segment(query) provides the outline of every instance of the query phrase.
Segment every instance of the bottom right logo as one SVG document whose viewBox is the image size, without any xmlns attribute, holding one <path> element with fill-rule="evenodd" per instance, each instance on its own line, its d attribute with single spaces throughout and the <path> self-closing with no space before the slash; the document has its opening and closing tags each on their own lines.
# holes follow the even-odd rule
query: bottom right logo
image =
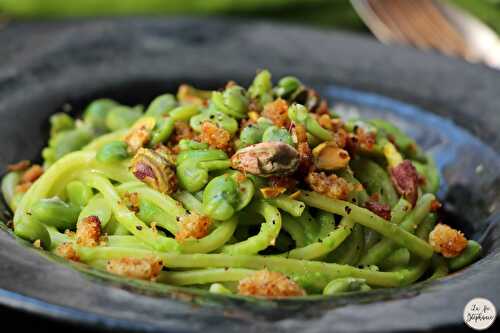
<svg viewBox="0 0 500 333">
<path fill-rule="evenodd" d="M 492 326 L 495 320 L 496 316 L 496 309 L 493 303 L 487 299 L 483 298 L 472 298 L 466 305 L 464 309 L 463 316 L 464 321 L 466 325 L 473 329 L 478 330 L 484 330 Z"/>
</svg>

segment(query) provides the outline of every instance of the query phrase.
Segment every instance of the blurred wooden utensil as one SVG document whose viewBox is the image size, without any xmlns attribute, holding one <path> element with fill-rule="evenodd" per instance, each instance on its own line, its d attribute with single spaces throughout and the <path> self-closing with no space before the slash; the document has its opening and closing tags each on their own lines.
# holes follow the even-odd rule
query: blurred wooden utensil
<svg viewBox="0 0 500 333">
<path fill-rule="evenodd" d="M 483 62 L 491 66 L 500 68 L 500 40 L 494 31 L 480 21 L 460 9 L 442 1 L 434 0 L 351 0 L 353 7 L 373 33 L 379 40 L 385 43 L 395 43 L 410 44 L 422 49 L 435 49 L 448 55 L 461 57 L 472 62 Z"/>
</svg>

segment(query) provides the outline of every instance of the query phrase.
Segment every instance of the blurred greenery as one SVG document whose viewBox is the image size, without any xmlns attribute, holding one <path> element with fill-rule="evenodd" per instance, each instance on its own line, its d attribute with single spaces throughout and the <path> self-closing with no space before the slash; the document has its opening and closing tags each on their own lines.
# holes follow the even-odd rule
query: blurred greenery
<svg viewBox="0 0 500 333">
<path fill-rule="evenodd" d="M 333 27 L 346 30 L 367 31 L 362 22 L 352 8 L 348 0 L 0 0 L 0 13 L 6 17 L 30 19 L 35 18 L 56 18 L 102 16 L 117 16 L 136 15 L 140 16 L 159 15 L 188 15 L 207 16 L 211 15 L 269 19 L 306 24 L 322 27 Z M 450 0 L 448 1 L 465 9 L 475 16 L 481 19 L 500 33 L 500 0 Z"/>
</svg>

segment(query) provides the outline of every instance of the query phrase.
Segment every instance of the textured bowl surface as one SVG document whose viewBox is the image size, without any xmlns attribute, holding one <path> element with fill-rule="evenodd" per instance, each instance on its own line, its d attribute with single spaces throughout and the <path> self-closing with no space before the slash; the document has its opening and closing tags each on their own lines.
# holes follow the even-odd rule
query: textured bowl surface
<svg viewBox="0 0 500 333">
<path fill-rule="evenodd" d="M 155 95 L 174 90 L 179 83 L 186 82 L 208 88 L 221 87 L 229 78 L 247 85 L 258 68 L 269 68 L 276 78 L 286 74 L 295 75 L 327 96 L 337 112 L 390 119 L 403 128 L 435 157 L 444 180 L 440 192 L 454 223 L 484 245 L 485 257 L 466 269 L 438 281 L 417 284 L 407 288 L 374 291 L 361 295 L 334 298 L 318 297 L 305 301 L 250 301 L 237 298 L 226 298 L 186 289 L 152 285 L 97 274 L 83 267 L 75 267 L 34 249 L 27 244 L 14 238 L 6 228 L 0 229 L 0 304 L 71 322 L 118 330 L 159 331 L 269 331 L 278 332 L 288 330 L 308 332 L 338 331 L 353 332 L 423 330 L 463 327 L 462 310 L 472 297 L 485 297 L 500 306 L 500 285 L 497 280 L 500 273 L 500 231 L 494 226 L 500 218 L 500 94 L 500 75 L 492 70 L 429 53 L 420 53 L 406 48 L 386 47 L 359 36 L 265 23 L 189 19 L 145 20 L 136 19 L 24 24 L 14 23 L 0 30 L 0 131 L 1 171 L 9 164 L 21 159 L 37 159 L 47 139 L 48 116 L 69 104 L 76 113 L 93 98 L 110 97 L 129 104 L 149 102 Z M 3 219 L 8 219 L 8 212 L 2 208 Z"/>
</svg>

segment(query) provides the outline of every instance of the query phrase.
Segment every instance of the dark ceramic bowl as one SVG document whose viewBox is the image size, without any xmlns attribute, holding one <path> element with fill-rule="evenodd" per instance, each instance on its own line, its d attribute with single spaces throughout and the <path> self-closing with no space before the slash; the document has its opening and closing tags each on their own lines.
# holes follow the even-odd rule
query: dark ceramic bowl
<svg viewBox="0 0 500 333">
<path fill-rule="evenodd" d="M 269 68 L 276 77 L 291 73 L 320 90 L 340 112 L 360 112 L 365 116 L 378 116 L 391 119 L 406 130 L 435 156 L 444 179 L 440 192 L 454 223 L 483 244 L 485 251 L 483 258 L 468 268 L 435 282 L 419 283 L 407 288 L 380 290 L 348 297 L 317 297 L 302 301 L 270 301 L 230 298 L 166 286 L 160 286 L 112 278 L 78 267 L 79 271 L 13 237 L 5 227 L 0 233 L 0 304 L 61 320 L 116 330 L 161 331 L 292 331 L 313 332 L 343 331 L 350 332 L 424 330 L 464 327 L 462 316 L 464 306 L 472 297 L 485 297 L 500 306 L 500 250 L 499 229 L 494 227 L 500 216 L 500 113 L 500 74 L 486 68 L 428 53 L 420 53 L 410 49 L 384 46 L 365 38 L 347 34 L 254 22 L 241 23 L 215 20 L 168 19 L 148 20 L 12 24 L 0 32 L 0 133 L 1 169 L 19 159 L 36 159 L 47 138 L 47 120 L 50 115 L 68 103 L 76 113 L 87 103 L 96 97 L 112 97 L 124 103 L 146 103 L 158 94 L 175 89 L 180 82 L 190 82 L 203 87 L 217 88 L 230 79 L 247 84 L 258 68 Z"/>
</svg>

